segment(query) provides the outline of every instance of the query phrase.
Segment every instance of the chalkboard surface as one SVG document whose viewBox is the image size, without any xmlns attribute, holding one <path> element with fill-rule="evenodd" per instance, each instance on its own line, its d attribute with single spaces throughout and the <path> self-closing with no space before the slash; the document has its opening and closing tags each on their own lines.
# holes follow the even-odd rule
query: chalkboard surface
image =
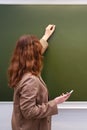
<svg viewBox="0 0 87 130">
<path fill-rule="evenodd" d="M 15 45 L 16 40 L 22 35 L 25 34 L 33 34 L 37 36 L 39 39 L 44 34 L 44 30 L 47 25 L 51 23 L 56 25 L 56 30 L 54 34 L 49 41 L 49 47 L 44 56 L 44 66 L 42 74 L 42 76 L 48 87 L 51 99 L 59 95 L 64 92 L 70 91 L 72 88 L 74 91 L 69 100 L 72 101 L 87 101 L 87 5 L 0 5 L 0 101 L 12 101 L 13 94 L 13 90 L 8 87 L 7 78 L 7 70 L 9 63 L 10 58 Z"/>
</svg>

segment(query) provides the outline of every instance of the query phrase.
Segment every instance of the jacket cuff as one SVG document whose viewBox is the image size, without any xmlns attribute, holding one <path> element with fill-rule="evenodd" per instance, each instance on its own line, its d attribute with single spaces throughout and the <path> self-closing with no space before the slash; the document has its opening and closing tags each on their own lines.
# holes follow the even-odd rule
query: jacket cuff
<svg viewBox="0 0 87 130">
<path fill-rule="evenodd" d="M 43 39 L 40 39 L 40 42 L 43 48 L 42 49 L 42 54 L 45 52 L 48 47 L 48 42 Z"/>
<path fill-rule="evenodd" d="M 52 115 L 58 114 L 58 110 L 56 102 L 53 100 L 49 101 L 48 103 L 52 109 L 53 111 L 52 110 Z"/>
</svg>

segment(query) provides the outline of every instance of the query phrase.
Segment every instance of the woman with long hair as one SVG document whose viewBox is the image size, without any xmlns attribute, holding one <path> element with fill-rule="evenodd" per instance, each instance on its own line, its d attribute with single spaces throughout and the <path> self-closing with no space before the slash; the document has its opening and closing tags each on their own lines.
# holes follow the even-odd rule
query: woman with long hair
<svg viewBox="0 0 87 130">
<path fill-rule="evenodd" d="M 41 73 L 43 66 L 43 54 L 47 48 L 48 46 L 48 40 L 51 36 L 53 33 L 55 29 L 55 25 L 48 25 L 46 28 L 45 33 L 41 39 L 42 40 L 37 40 L 39 39 L 35 36 L 31 35 L 24 35 L 20 37 L 16 43 L 16 46 L 13 52 L 8 70 L 8 82 L 10 87 L 14 89 L 13 104 L 12 123 L 12 130 L 51 130 L 51 116 L 58 113 L 57 105 L 64 102 L 65 101 L 69 98 L 70 94 L 68 93 L 61 95 L 52 100 L 49 101 L 48 98 L 48 91 L 47 87 L 45 83 L 41 77 Z"/>
</svg>

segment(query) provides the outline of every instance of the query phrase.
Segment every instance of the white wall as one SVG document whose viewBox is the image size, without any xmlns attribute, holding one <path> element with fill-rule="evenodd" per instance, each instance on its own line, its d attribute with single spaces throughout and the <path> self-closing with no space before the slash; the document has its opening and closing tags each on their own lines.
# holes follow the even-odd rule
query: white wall
<svg viewBox="0 0 87 130">
<path fill-rule="evenodd" d="M 0 4 L 87 4 L 87 0 L 0 0 Z"/>
<path fill-rule="evenodd" d="M 58 106 L 59 112 L 59 114 L 54 116 L 53 115 L 52 122 L 52 130 L 87 130 L 87 102 L 66 102 Z M 11 102 L 0 102 L 0 130 L 11 130 L 11 121 L 12 107 L 13 103 Z"/>
</svg>

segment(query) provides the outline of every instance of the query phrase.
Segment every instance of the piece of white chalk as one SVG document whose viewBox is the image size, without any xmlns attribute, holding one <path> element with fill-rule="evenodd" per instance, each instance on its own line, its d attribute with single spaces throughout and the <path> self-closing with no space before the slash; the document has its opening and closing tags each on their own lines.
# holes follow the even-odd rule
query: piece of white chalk
<svg viewBox="0 0 87 130">
<path fill-rule="evenodd" d="M 74 90 L 71 90 L 69 93 L 71 94 Z"/>
</svg>

